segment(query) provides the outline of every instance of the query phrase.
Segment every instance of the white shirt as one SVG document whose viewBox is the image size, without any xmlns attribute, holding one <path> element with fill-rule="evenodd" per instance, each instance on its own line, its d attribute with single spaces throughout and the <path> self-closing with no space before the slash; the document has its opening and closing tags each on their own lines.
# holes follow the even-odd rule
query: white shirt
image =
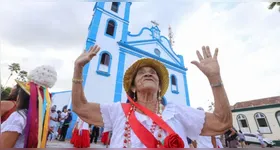
<svg viewBox="0 0 280 150">
<path fill-rule="evenodd" d="M 213 148 L 212 139 L 211 141 L 211 136 L 198 136 L 200 137 L 196 140 L 197 142 L 197 148 Z"/>
<path fill-rule="evenodd" d="M 261 133 L 256 133 L 258 140 L 263 140 L 263 137 Z"/>
<path fill-rule="evenodd" d="M 50 121 L 49 126 L 52 127 L 56 127 L 57 126 L 57 122 L 55 121 L 50 119 Z M 51 117 L 55 119 L 59 118 L 58 117 L 58 114 L 55 112 L 52 113 L 51 111 L 50 116 Z"/>
<path fill-rule="evenodd" d="M 201 132 L 203 125 L 205 121 L 205 112 L 200 110 L 185 106 L 179 106 L 172 103 L 168 103 L 165 108 L 162 115 L 163 120 L 181 137 L 184 142 L 185 148 L 189 148 L 186 136 L 193 140 L 196 140 Z M 120 102 L 116 103 L 110 104 L 100 104 L 101 114 L 103 119 L 104 125 L 104 132 L 112 131 L 112 136 L 110 144 L 110 148 L 123 148 L 124 132 L 126 117 L 124 113 Z M 135 112 L 136 118 L 149 130 L 152 124 L 152 120 L 145 115 Z M 131 129 L 131 148 L 145 148 L 147 147 L 143 144 L 141 142 Z M 157 137 L 158 130 L 154 131 L 154 136 Z M 166 137 L 166 132 L 162 133 L 163 139 Z"/>
<path fill-rule="evenodd" d="M 85 122 L 79 118 L 77 120 L 78 125 L 77 125 L 79 130 L 89 130 L 89 124 Z"/>
<path fill-rule="evenodd" d="M 5 132 L 16 132 L 20 134 L 14 146 L 14 148 L 23 148 L 24 146 L 24 142 L 25 138 L 24 136 L 24 132 L 26 125 L 26 113 L 22 110 L 21 110 L 18 112 L 16 111 L 12 113 L 6 121 L 1 124 L 1 134 Z"/>
<path fill-rule="evenodd" d="M 64 123 L 65 119 L 65 118 L 67 115 L 67 113 L 63 112 L 61 114 L 61 119 L 64 119 L 59 122 Z"/>
</svg>

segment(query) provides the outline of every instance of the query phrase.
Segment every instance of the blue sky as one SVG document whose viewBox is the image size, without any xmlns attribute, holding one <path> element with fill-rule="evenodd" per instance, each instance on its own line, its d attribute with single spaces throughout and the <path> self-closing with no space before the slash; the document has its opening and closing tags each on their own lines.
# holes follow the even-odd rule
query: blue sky
<svg viewBox="0 0 280 150">
<path fill-rule="evenodd" d="M 280 32 L 280 14 L 277 9 L 271 10 L 266 9 L 270 3 L 264 2 L 239 3 L 229 2 L 186 1 L 178 0 L 162 2 L 157 1 L 133 2 L 131 8 L 130 23 L 129 30 L 134 34 L 139 32 L 142 27 L 153 25 L 149 22 L 154 19 L 160 24 L 161 34 L 167 36 L 168 28 L 170 24 L 174 32 L 175 42 L 174 51 L 184 56 L 186 66 L 188 67 L 188 79 L 191 104 L 194 108 L 200 106 L 207 108 L 208 100 L 213 100 L 211 89 L 205 76 L 194 66 L 189 63 L 196 58 L 195 51 L 199 49 L 204 45 L 208 45 L 213 49 L 217 47 L 220 49 L 219 56 L 219 60 L 221 67 L 221 71 L 224 82 L 231 104 L 241 101 L 279 95 L 280 91 L 280 68 L 278 64 L 280 56 L 279 46 Z M 49 64 L 54 66 L 58 72 L 58 81 L 51 91 L 71 90 L 71 81 L 73 70 L 73 63 L 75 59 L 80 53 L 84 46 L 88 26 L 92 17 L 94 2 L 31 2 L 25 1 L 24 3 L 16 2 L 1 1 L 0 8 L 1 69 L 1 81 L 6 81 L 9 75 L 8 64 L 15 62 L 20 63 L 23 69 L 28 71 L 37 66 L 43 64 Z M 10 80 L 9 85 L 14 85 L 13 80 Z M 69 56 L 65 57 L 66 52 Z"/>
</svg>

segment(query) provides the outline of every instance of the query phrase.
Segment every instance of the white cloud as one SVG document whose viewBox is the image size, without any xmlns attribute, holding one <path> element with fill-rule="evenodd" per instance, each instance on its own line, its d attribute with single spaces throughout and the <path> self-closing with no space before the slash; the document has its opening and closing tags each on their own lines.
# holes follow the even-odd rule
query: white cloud
<svg viewBox="0 0 280 150">
<path fill-rule="evenodd" d="M 278 49 L 280 26 L 280 21 L 276 19 L 280 14 L 276 11 L 267 10 L 267 3 L 241 3 L 228 10 L 225 9 L 221 11 L 216 9 L 210 3 L 206 3 L 193 14 L 191 18 L 182 21 L 178 29 L 176 41 L 176 46 L 178 53 L 184 54 L 186 63 L 189 67 L 188 76 L 189 88 L 191 103 L 194 107 L 201 106 L 207 107 L 206 103 L 208 99 L 214 100 L 213 98 L 209 84 L 206 78 L 197 68 L 189 63 L 193 58 L 197 60 L 195 50 L 201 49 L 201 45 L 209 45 L 212 50 L 217 47 L 220 49 L 219 54 L 219 60 L 221 68 L 221 72 L 231 105 L 241 100 L 242 101 L 278 95 L 280 94 L 279 80 L 280 74 L 280 68 L 277 64 L 280 53 Z"/>
</svg>

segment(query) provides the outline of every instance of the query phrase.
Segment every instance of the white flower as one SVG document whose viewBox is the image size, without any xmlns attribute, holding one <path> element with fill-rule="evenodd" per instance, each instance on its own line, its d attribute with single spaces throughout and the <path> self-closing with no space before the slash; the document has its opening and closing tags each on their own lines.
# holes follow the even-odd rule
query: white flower
<svg viewBox="0 0 280 150">
<path fill-rule="evenodd" d="M 40 66 L 29 72 L 28 77 L 29 80 L 41 86 L 43 86 L 49 88 L 53 87 L 55 83 L 57 80 L 57 73 L 53 67 L 45 65 L 41 66 Z"/>
</svg>

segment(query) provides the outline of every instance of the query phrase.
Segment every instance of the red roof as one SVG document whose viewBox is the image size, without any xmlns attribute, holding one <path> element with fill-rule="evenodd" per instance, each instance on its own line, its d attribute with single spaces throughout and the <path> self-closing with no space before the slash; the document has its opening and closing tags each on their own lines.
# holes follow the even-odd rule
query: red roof
<svg viewBox="0 0 280 150">
<path fill-rule="evenodd" d="M 247 108 L 254 107 L 262 106 L 267 105 L 280 104 L 280 96 L 277 96 L 273 97 L 264 98 L 253 100 L 241 102 L 236 103 L 235 105 L 231 106 L 232 110 L 235 109 Z"/>
</svg>

